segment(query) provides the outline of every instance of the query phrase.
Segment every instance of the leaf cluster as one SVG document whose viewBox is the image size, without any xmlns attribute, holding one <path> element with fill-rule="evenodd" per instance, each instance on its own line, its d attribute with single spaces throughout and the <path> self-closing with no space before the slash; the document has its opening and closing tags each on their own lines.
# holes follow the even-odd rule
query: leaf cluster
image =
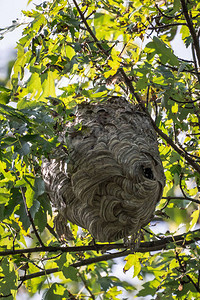
<svg viewBox="0 0 200 300">
<path fill-rule="evenodd" d="M 200 133 L 200 54 L 199 43 L 200 5 L 197 0 L 169 0 L 161 2 L 147 0 L 127 1 L 116 0 L 86 1 L 49 0 L 43 2 L 30 11 L 23 12 L 28 19 L 27 25 L 23 30 L 23 35 L 17 44 L 17 55 L 9 80 L 0 87 L 0 250 L 1 254 L 0 267 L 0 297 L 14 299 L 21 285 L 25 285 L 27 292 L 32 296 L 38 291 L 43 294 L 43 299 L 124 299 L 129 296 L 174 299 L 198 299 L 200 290 L 199 241 L 199 231 L 193 231 L 199 223 L 200 157 L 199 137 Z M 158 135 L 159 148 L 166 176 L 166 185 L 162 199 L 158 206 L 153 226 L 144 228 L 144 236 L 138 249 L 133 249 L 124 244 L 104 245 L 99 244 L 91 246 L 92 238 L 85 230 L 81 231 L 76 225 L 70 224 L 75 240 L 70 243 L 58 239 L 53 228 L 53 220 L 54 214 L 46 194 L 41 174 L 42 159 L 51 156 L 55 147 L 63 147 L 60 141 L 60 135 L 65 135 L 65 124 L 73 119 L 74 106 L 82 101 L 105 101 L 108 97 L 122 95 L 148 114 Z M 125 256 L 124 272 L 131 272 L 133 280 L 121 281 L 116 274 L 111 274 L 114 264 L 113 258 Z M 176 55 L 172 46 L 178 36 L 182 38 L 182 46 L 191 50 L 191 59 L 186 60 Z M 7 32 L 21 25 L 17 23 L 5 29 L 0 29 L 1 37 Z M 179 239 L 177 235 L 183 227 L 186 234 Z M 168 231 L 162 232 L 162 224 Z M 124 252 L 116 249 L 127 248 Z M 108 251 L 115 248 L 113 254 Z M 72 250 L 67 252 L 68 246 Z"/>
</svg>

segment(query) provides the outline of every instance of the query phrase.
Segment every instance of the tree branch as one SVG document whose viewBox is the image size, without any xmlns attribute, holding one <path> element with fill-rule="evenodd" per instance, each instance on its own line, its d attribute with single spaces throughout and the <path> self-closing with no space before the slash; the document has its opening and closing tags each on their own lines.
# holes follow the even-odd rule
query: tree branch
<svg viewBox="0 0 200 300">
<path fill-rule="evenodd" d="M 131 81 L 128 77 L 124 71 L 122 67 L 118 69 L 120 70 L 119 71 L 123 77 L 125 83 L 128 87 L 133 96 L 134 96 L 141 107 L 143 111 L 147 113 L 155 130 L 172 148 L 183 157 L 184 157 L 189 164 L 199 173 L 200 173 L 200 165 L 199 165 L 188 155 L 174 143 L 172 139 L 167 136 L 163 131 L 158 128 L 155 122 L 151 117 L 147 111 L 141 98 L 138 93 L 136 93 Z M 73 0 L 74 3 L 79 13 L 81 18 L 87 29 L 90 34 L 100 50 L 107 56 L 109 55 L 107 51 L 103 48 L 101 44 L 98 40 L 88 24 L 85 18 L 76 1 L 77 0 Z M 181 0 L 182 3 L 185 0 Z M 196 37 L 196 32 L 195 35 Z"/>
<path fill-rule="evenodd" d="M 13 250 L 6 250 L 0 252 L 0 256 L 7 256 L 11 255 L 22 254 L 42 252 L 62 252 L 60 253 L 74 252 L 97 251 L 103 251 L 103 252 L 116 249 L 127 249 L 127 246 L 122 243 L 115 243 L 111 244 L 107 243 L 102 244 L 97 244 L 90 246 L 58 247 L 48 246 L 50 247 L 39 247 L 23 249 Z M 135 252 L 145 252 L 156 251 L 160 250 L 165 249 L 168 244 L 175 241 L 179 245 L 183 246 L 200 240 L 200 236 L 194 236 L 189 240 L 187 237 L 191 235 L 195 235 L 196 233 L 200 233 L 200 229 L 196 229 L 198 230 L 193 231 L 183 234 L 171 237 L 162 238 L 161 240 L 152 241 L 148 242 L 141 242 L 139 248 L 136 249 Z M 109 257 L 113 256 L 109 253 Z M 128 250 L 122 253 L 127 253 Z M 115 258 L 116 253 L 114 253 Z M 187 242 L 185 239 L 187 238 Z"/>
<path fill-rule="evenodd" d="M 124 243 L 119 243 L 115 244 L 97 244 L 89 246 L 74 246 L 70 247 L 66 246 L 67 247 L 63 247 L 57 246 L 59 247 L 49 246 L 22 249 L 12 250 L 8 250 L 2 251 L 0 252 L 0 256 L 4 256 L 20 254 L 34 253 L 43 252 L 58 252 L 58 251 L 62 253 L 77 252 L 77 253 L 81 251 L 106 251 L 116 249 L 123 249 L 128 247 L 123 244 Z"/>
<path fill-rule="evenodd" d="M 180 197 L 174 196 L 176 197 L 170 196 L 166 196 L 168 197 L 162 197 L 162 199 L 164 199 L 169 200 L 169 201 L 174 199 L 175 200 L 188 200 L 195 203 L 200 204 L 200 200 L 195 199 L 185 196 L 187 197 Z"/>
<path fill-rule="evenodd" d="M 198 37 L 196 33 L 195 29 L 193 25 L 192 19 L 189 15 L 187 6 L 185 0 L 180 0 L 182 7 L 183 13 L 185 17 L 185 19 L 187 23 L 190 33 L 192 37 L 195 50 L 197 56 L 198 62 L 199 68 L 200 66 L 200 50 Z"/>
<path fill-rule="evenodd" d="M 86 19 L 79 6 L 76 1 L 77 0 L 73 0 L 73 2 L 83 22 L 86 27 L 87 30 L 93 39 L 96 43 L 99 49 L 107 56 L 108 56 L 108 54 L 106 50 L 104 49 L 99 41 L 96 37 L 95 35 L 88 24 Z"/>
<path fill-rule="evenodd" d="M 178 261 L 180 268 L 180 272 L 184 275 L 182 276 L 186 276 L 188 279 L 193 285 L 197 291 L 198 292 L 200 292 L 200 290 L 198 284 L 196 284 L 193 280 L 190 275 L 186 274 L 186 267 L 183 261 L 183 264 L 182 262 L 177 251 L 176 252 L 176 257 Z"/>
<path fill-rule="evenodd" d="M 190 244 L 200 240 L 200 236 L 199 235 L 200 231 L 199 229 L 192 232 L 188 232 L 188 233 L 171 237 L 167 237 L 160 240 L 153 241 L 149 242 L 144 242 L 140 243 L 140 245 L 138 249 L 132 250 L 127 250 L 109 254 L 107 254 L 100 256 L 83 260 L 72 264 L 70 266 L 77 268 L 83 266 L 84 266 L 102 261 L 107 261 L 115 258 L 124 257 L 132 253 L 137 252 L 143 253 L 148 252 L 152 252 L 160 250 L 165 250 L 168 246 L 171 243 L 175 244 L 175 245 L 184 247 Z M 25 275 L 20 277 L 20 281 L 24 282 L 26 280 L 50 274 L 62 271 L 58 268 L 54 268 L 52 269 L 48 269 L 44 271 L 38 272 L 31 274 Z M 51 248 L 56 248 L 55 251 L 63 251 L 65 248 L 67 250 L 70 247 L 64 248 L 60 247 L 53 247 Z M 113 244 L 112 246 L 117 245 L 121 245 L 123 249 L 124 248 L 124 244 Z M 99 244 L 96 244 L 95 247 L 100 247 L 103 245 Z M 190 238 L 187 237 L 191 235 L 191 234 L 196 235 Z M 72 247 L 75 248 L 79 249 L 82 247 Z M 81 248 L 89 247 L 91 246 L 84 246 Z M 107 247 L 110 244 L 106 244 Z M 118 246 L 115 248 L 119 248 Z M 80 250 L 76 251 L 79 252 Z"/>
<path fill-rule="evenodd" d="M 175 144 L 172 139 L 167 136 L 162 130 L 158 128 L 156 124 L 150 116 L 151 122 L 156 132 L 172 147 L 176 152 L 180 154 L 180 156 L 184 157 L 189 164 L 199 173 L 200 173 L 200 165 L 195 162 L 195 160 L 194 160 Z"/>
<path fill-rule="evenodd" d="M 159 7 L 157 3 L 156 2 L 155 6 L 159 13 L 164 17 L 170 19 L 176 19 L 180 16 L 181 16 L 182 13 L 178 14 L 180 15 L 172 16 L 166 15 Z"/>
<path fill-rule="evenodd" d="M 177 67 L 172 66 L 164 64 L 158 61 L 159 64 L 174 71 L 175 71 L 179 72 L 178 71 L 181 73 L 183 72 L 184 74 L 184 72 L 196 75 L 198 75 L 196 76 L 200 75 L 200 71 L 199 73 L 195 66 L 194 70 L 196 71 L 190 70 L 188 70 L 184 69 L 180 71 L 179 70 Z M 179 101 L 179 103 L 187 103 L 184 101 Z M 192 101 L 190 102 L 195 102 L 199 100 L 198 98 L 197 100 Z M 179 59 L 182 61 L 180 58 Z"/>
<path fill-rule="evenodd" d="M 195 72 L 198 74 L 196 74 L 199 84 L 200 82 L 200 75 L 198 71 L 198 64 L 196 58 L 195 50 L 194 47 L 194 43 L 193 43 L 191 48 L 192 52 L 192 55 L 194 63 Z"/>
<path fill-rule="evenodd" d="M 150 30 L 162 29 L 172 27 L 179 26 L 183 25 L 181 26 L 187 26 L 187 23 L 173 23 L 171 24 L 165 24 L 157 26 L 149 27 L 147 28 Z"/>
</svg>

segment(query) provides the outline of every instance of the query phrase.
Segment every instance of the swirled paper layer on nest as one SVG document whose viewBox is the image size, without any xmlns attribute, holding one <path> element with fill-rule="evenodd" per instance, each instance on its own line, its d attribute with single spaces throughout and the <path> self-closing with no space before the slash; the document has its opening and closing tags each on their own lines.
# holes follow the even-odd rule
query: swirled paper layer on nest
<svg viewBox="0 0 200 300">
<path fill-rule="evenodd" d="M 137 108 L 121 97 L 116 97 L 99 104 L 93 104 L 83 103 L 78 105 L 73 122 L 67 125 L 67 142 L 68 152 L 49 161 L 45 161 L 42 168 L 43 176 L 50 199 L 59 212 L 56 221 L 57 232 L 61 235 L 65 233 L 70 239 L 70 234 L 66 230 L 65 224 L 68 220 L 88 230 L 94 238 L 100 241 L 114 241 L 135 234 L 153 218 L 156 204 L 161 198 L 165 180 L 162 164 L 159 155 L 156 134 L 146 114 L 137 110 Z"/>
</svg>

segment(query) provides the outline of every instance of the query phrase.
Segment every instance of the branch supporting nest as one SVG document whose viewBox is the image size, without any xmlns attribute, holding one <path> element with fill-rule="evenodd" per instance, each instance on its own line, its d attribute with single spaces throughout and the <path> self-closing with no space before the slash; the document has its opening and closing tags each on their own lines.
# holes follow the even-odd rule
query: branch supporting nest
<svg viewBox="0 0 200 300">
<path fill-rule="evenodd" d="M 50 252 L 61 252 L 59 253 L 68 252 L 75 252 L 80 253 L 80 251 L 107 251 L 113 249 L 126 249 L 123 251 L 109 254 L 105 254 L 101 256 L 96 257 L 87 259 L 71 264 L 71 266 L 76 268 L 98 262 L 103 261 L 110 260 L 115 258 L 124 257 L 132 253 L 133 253 L 133 250 L 127 250 L 123 243 L 118 244 L 97 244 L 93 246 L 69 247 L 45 247 L 45 249 L 41 247 L 29 249 L 14 250 L 1 252 L 0 255 L 2 256 L 14 254 L 19 254 L 23 253 L 47 251 Z M 135 252 L 141 252 L 141 253 L 158 251 L 167 249 L 172 242 L 174 246 L 179 246 L 184 247 L 200 240 L 199 234 L 200 230 L 195 230 L 195 231 L 171 237 L 166 237 L 160 240 L 153 241 L 149 242 L 141 242 L 141 243 L 138 249 L 134 251 Z M 25 281 L 34 278 L 58 272 L 60 271 L 59 268 L 54 268 L 26 275 L 20 277 L 20 281 L 24 282 Z M 26 250 L 30 250 L 29 252 Z M 24 250 L 24 252 L 21 251 Z"/>
</svg>

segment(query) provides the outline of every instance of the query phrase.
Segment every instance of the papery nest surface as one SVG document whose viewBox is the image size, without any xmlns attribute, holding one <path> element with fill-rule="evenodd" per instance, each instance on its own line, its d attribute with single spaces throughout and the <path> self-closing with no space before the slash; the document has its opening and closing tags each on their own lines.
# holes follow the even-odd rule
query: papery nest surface
<svg viewBox="0 0 200 300">
<path fill-rule="evenodd" d="M 153 218 L 156 205 L 161 198 L 165 182 L 164 172 L 158 149 L 157 136 L 148 116 L 122 97 L 114 97 L 103 102 L 97 103 L 82 103 L 77 106 L 73 122 L 66 123 L 66 140 L 67 152 L 59 148 L 54 151 L 55 158 L 43 161 L 42 172 L 48 194 L 53 205 L 57 209 L 58 214 L 55 220 L 57 232 L 59 236 L 65 235 L 67 239 L 73 238 L 67 225 L 68 220 L 88 230 L 95 239 L 101 242 L 109 242 L 136 235 L 142 227 L 148 224 Z"/>
</svg>

